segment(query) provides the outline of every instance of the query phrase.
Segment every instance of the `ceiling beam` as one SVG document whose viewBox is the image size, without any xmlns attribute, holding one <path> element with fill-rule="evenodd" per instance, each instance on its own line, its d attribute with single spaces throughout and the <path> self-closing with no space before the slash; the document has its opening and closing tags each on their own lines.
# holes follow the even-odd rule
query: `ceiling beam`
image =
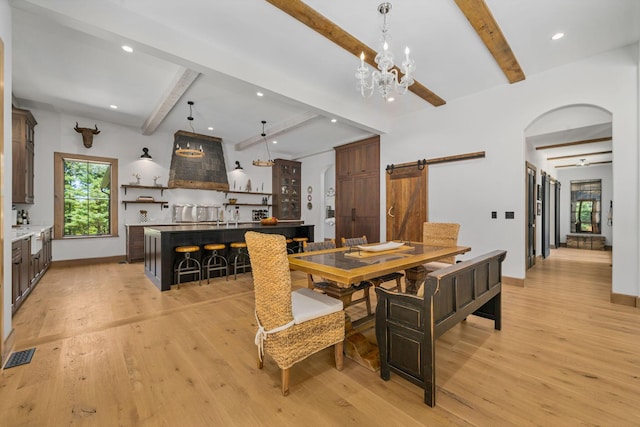
<svg viewBox="0 0 640 427">
<path fill-rule="evenodd" d="M 265 0 L 299 21 L 352 54 L 359 59 L 362 52 L 365 54 L 365 61 L 374 68 L 378 68 L 374 60 L 376 53 L 373 49 L 369 47 L 306 4 L 299 0 Z M 408 90 L 435 106 L 442 106 L 447 102 L 417 81 L 408 88 Z M 399 79 L 403 75 L 397 67 L 393 68 L 397 70 Z"/>
<path fill-rule="evenodd" d="M 612 137 L 602 137 L 604 138 L 599 138 L 583 140 L 571 142 L 563 143 L 541 146 L 536 147 L 536 150 L 552 149 L 557 148 L 572 146 L 586 144 L 601 142 L 608 141 L 612 140 Z"/>
<path fill-rule="evenodd" d="M 556 168 L 575 167 L 586 167 L 594 165 L 603 164 L 610 164 L 613 162 L 610 160 L 608 161 L 594 162 L 590 163 L 587 165 L 583 166 L 579 166 L 575 164 L 562 165 L 558 165 L 554 167 Z"/>
<path fill-rule="evenodd" d="M 265 128 L 265 133 L 269 138 L 273 138 L 300 127 L 309 121 L 320 116 L 311 112 L 307 112 L 288 119 L 268 128 Z M 241 151 L 263 142 L 264 138 L 260 135 L 256 135 L 243 141 L 236 143 L 235 148 L 236 151 Z"/>
<path fill-rule="evenodd" d="M 179 100 L 193 83 L 200 73 L 183 67 L 180 67 L 171 84 L 164 95 L 146 120 L 142 127 L 142 135 L 152 135 Z"/>
<path fill-rule="evenodd" d="M 554 160 L 570 158 L 589 156 L 599 155 L 606 154 L 611 154 L 613 150 L 607 150 L 609 151 L 592 152 L 588 153 L 584 153 L 569 155 L 553 157 L 548 157 L 547 160 Z"/>
<path fill-rule="evenodd" d="M 510 83 L 514 83 L 525 80 L 525 75 L 501 30 L 484 0 L 454 0 L 458 6 L 482 40 L 500 67 Z"/>
</svg>

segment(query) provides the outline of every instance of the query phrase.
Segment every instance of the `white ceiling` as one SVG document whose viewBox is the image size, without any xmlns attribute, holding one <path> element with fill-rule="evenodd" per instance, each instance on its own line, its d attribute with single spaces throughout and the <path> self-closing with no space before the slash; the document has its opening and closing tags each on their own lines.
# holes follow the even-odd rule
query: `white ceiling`
<svg viewBox="0 0 640 427">
<path fill-rule="evenodd" d="M 364 100 L 355 89 L 354 73 L 359 60 L 264 0 L 188 0 L 13 0 L 13 94 L 21 106 L 39 106 L 71 114 L 143 129 L 160 104 L 170 98 L 176 79 L 186 68 L 200 73 L 158 127 L 170 133 L 187 128 L 188 100 L 194 101 L 194 131 L 219 136 L 231 147 L 261 134 L 261 120 L 267 120 L 267 136 L 298 117 L 311 114 L 319 116 L 290 131 L 277 136 L 278 144 L 271 150 L 297 158 L 390 130 L 388 118 L 419 110 L 438 108 L 410 93 L 386 104 L 376 95 Z M 573 61 L 636 42 L 640 39 L 640 2 L 635 0 L 486 0 L 527 77 Z M 416 79 L 447 102 L 509 82 L 453 0 L 405 0 L 395 2 L 389 17 L 392 50 L 399 56 L 407 44 L 417 64 Z M 377 7 L 380 1 L 352 0 L 347 2 L 308 0 L 304 2 L 366 44 L 378 51 L 381 20 Z M 580 135 L 564 131 L 541 135 L 527 134 L 531 144 L 567 142 Z M 549 37 L 560 30 L 567 36 L 554 43 Z M 119 48 L 124 43 L 136 49 L 129 55 Z M 258 98 L 255 92 L 262 91 L 266 96 Z"/>
</svg>

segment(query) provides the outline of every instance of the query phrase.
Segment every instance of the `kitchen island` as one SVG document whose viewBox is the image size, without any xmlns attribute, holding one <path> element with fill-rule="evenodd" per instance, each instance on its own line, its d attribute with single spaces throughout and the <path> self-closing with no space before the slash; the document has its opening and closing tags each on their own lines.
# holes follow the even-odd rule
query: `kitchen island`
<svg viewBox="0 0 640 427">
<path fill-rule="evenodd" d="M 300 237 L 307 237 L 312 242 L 314 238 L 314 226 L 301 224 L 297 222 L 288 223 L 281 222 L 274 226 L 263 226 L 259 224 L 219 225 L 210 225 L 196 224 L 149 226 L 144 227 L 144 265 L 145 275 L 162 291 L 170 290 L 173 283 L 173 272 L 176 256 L 175 250 L 176 246 L 193 245 L 202 246 L 209 243 L 223 243 L 227 244 L 238 241 L 244 241 L 244 233 L 251 231 L 283 235 L 287 238 Z M 203 256 L 202 249 L 195 257 L 200 261 Z M 228 252 L 223 255 L 228 257 Z"/>
</svg>

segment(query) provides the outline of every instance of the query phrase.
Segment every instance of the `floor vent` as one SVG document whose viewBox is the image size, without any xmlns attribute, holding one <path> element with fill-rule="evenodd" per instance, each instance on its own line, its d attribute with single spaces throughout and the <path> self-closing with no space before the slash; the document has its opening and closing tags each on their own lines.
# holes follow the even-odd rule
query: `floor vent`
<svg viewBox="0 0 640 427">
<path fill-rule="evenodd" d="M 32 348 L 30 349 L 16 352 L 12 353 L 4 367 L 6 369 L 21 365 L 30 363 L 33 355 L 36 349 Z"/>
</svg>

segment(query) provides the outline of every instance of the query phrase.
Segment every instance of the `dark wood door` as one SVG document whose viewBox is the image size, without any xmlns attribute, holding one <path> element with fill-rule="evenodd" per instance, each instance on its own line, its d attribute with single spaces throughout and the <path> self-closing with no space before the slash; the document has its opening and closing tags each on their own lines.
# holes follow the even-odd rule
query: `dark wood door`
<svg viewBox="0 0 640 427">
<path fill-rule="evenodd" d="M 533 267 L 535 264 L 536 232 L 535 234 L 536 218 L 536 169 L 531 165 L 528 162 L 526 168 L 527 175 L 526 198 L 527 225 L 526 242 L 526 263 L 527 269 Z"/>
<path fill-rule="evenodd" d="M 370 242 L 380 242 L 380 185 L 379 136 L 370 138 L 335 148 L 336 152 L 336 239 L 339 244 L 341 236 L 345 238 L 366 235 Z"/>
<path fill-rule="evenodd" d="M 555 200 L 554 209 L 555 221 L 554 227 L 555 245 L 556 249 L 560 247 L 560 197 L 561 183 L 558 181 L 556 181 L 555 186 Z"/>
<path fill-rule="evenodd" d="M 428 209 L 427 205 L 428 193 L 427 166 L 420 170 L 416 167 L 411 167 L 393 170 L 392 174 L 386 174 L 386 241 L 397 240 L 422 241 L 422 224 L 428 220 Z"/>
<path fill-rule="evenodd" d="M 542 184 L 541 189 L 542 193 L 541 197 L 542 207 L 542 230 L 541 234 L 542 240 L 542 254 L 543 258 L 547 258 L 550 254 L 550 232 L 551 234 L 550 225 L 550 182 L 549 177 L 546 173 L 542 172 Z"/>
</svg>

